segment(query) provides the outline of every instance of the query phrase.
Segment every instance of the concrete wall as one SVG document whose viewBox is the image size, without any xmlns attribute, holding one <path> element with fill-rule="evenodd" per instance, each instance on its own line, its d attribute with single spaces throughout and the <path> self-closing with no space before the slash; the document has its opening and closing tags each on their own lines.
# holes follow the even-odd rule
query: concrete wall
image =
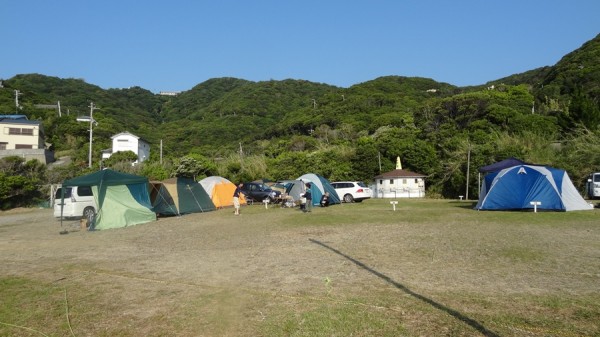
<svg viewBox="0 0 600 337">
<path fill-rule="evenodd" d="M 34 159 L 36 159 L 44 164 L 48 164 L 54 161 L 54 152 L 52 151 L 41 149 L 18 149 L 14 150 L 0 150 L 0 158 L 3 158 L 11 156 L 18 156 L 23 158 L 27 161 Z"/>
</svg>

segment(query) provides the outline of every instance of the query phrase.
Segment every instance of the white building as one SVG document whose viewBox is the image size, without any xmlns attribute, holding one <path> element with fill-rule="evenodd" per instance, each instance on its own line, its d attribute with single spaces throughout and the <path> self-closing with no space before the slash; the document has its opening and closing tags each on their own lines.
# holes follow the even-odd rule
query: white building
<svg viewBox="0 0 600 337">
<path fill-rule="evenodd" d="M 425 175 L 412 172 L 407 170 L 403 170 L 401 164 L 399 156 L 397 159 L 396 169 L 374 177 L 375 182 L 374 186 L 373 197 L 378 198 L 420 198 L 425 197 Z"/>
<path fill-rule="evenodd" d="M 140 163 L 148 159 L 150 155 L 150 145 L 144 140 L 139 137 L 128 132 L 122 132 L 111 137 L 112 141 L 112 149 L 102 151 L 102 159 L 108 159 L 114 153 L 122 151 L 131 151 L 137 155 L 138 159 L 135 163 Z"/>
<path fill-rule="evenodd" d="M 28 120 L 25 115 L 0 115 L 0 158 L 11 156 L 18 156 L 27 160 L 36 159 L 45 164 L 54 161 L 53 152 L 47 149 L 45 141 L 45 136 L 42 123 L 40 121 Z"/>
</svg>

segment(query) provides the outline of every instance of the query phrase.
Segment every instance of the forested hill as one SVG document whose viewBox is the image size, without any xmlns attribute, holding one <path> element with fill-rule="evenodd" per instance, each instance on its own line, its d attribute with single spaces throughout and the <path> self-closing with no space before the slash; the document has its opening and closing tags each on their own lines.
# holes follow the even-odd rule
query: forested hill
<svg viewBox="0 0 600 337">
<path fill-rule="evenodd" d="M 555 165 L 567 169 L 579 182 L 591 169 L 600 169 L 599 155 L 577 159 L 569 149 L 574 145 L 593 148 L 594 137 L 588 135 L 597 131 L 600 120 L 600 35 L 563 57 L 558 63 L 488 82 L 479 86 L 463 87 L 419 77 L 385 76 L 344 88 L 301 80 L 262 81 L 256 82 L 233 78 L 212 78 L 176 96 L 161 96 L 139 87 L 124 89 L 103 89 L 79 79 L 62 79 L 36 74 L 26 74 L 3 80 L 0 90 L 0 114 L 22 113 L 43 121 L 49 141 L 59 155 L 68 155 L 85 163 L 88 135 L 87 126 L 75 121 L 76 115 L 88 115 L 92 101 L 98 109 L 93 116 L 100 123 L 94 130 L 94 157 L 99 162 L 100 150 L 110 148 L 110 136 L 117 132 L 128 131 L 144 138 L 156 149 L 162 140 L 165 155 L 173 160 L 189 154 L 201 155 L 210 160 L 223 160 L 243 149 L 244 160 L 258 155 L 265 167 L 250 172 L 248 166 L 225 163 L 219 173 L 237 178 L 289 178 L 296 173 L 315 172 L 334 179 L 370 179 L 382 170 L 392 168 L 397 156 L 401 156 L 405 168 L 428 175 L 430 191 L 449 197 L 464 189 L 466 164 L 476 168 L 512 155 L 528 161 Z M 20 109 L 15 108 L 14 90 L 19 90 Z M 57 109 L 47 106 L 59 102 L 61 107 L 60 117 Z M 467 152 L 471 152 L 470 161 L 466 162 Z"/>
</svg>

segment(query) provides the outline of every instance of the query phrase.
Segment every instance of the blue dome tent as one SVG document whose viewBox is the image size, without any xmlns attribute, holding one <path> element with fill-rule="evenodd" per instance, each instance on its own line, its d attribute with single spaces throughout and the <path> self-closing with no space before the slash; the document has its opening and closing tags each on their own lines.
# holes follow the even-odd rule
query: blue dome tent
<svg viewBox="0 0 600 337">
<path fill-rule="evenodd" d="M 546 166 L 523 164 L 512 165 L 508 162 L 504 161 L 496 164 L 497 171 L 489 170 L 483 180 L 479 199 L 475 209 L 480 210 L 511 210 L 534 209 L 560 211 L 588 210 L 594 207 L 586 202 L 575 188 L 566 171 Z M 534 206 L 533 202 L 540 202 Z"/>
<path fill-rule="evenodd" d="M 327 179 L 317 174 L 309 173 L 301 176 L 297 179 L 305 183 L 311 183 L 311 189 L 312 201 L 313 205 L 319 205 L 321 197 L 325 192 L 329 192 L 330 197 L 329 202 L 331 204 L 340 204 L 341 201 L 335 190 Z"/>
</svg>

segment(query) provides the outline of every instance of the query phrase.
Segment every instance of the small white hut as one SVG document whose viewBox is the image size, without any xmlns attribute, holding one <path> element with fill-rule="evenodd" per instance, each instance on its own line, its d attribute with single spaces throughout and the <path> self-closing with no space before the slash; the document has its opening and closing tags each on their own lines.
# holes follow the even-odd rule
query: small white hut
<svg viewBox="0 0 600 337">
<path fill-rule="evenodd" d="M 373 193 L 375 198 L 421 198 L 425 196 L 425 175 L 402 169 L 400 158 L 397 156 L 396 169 L 392 171 L 386 172 L 374 177 L 374 189 Z"/>
</svg>

